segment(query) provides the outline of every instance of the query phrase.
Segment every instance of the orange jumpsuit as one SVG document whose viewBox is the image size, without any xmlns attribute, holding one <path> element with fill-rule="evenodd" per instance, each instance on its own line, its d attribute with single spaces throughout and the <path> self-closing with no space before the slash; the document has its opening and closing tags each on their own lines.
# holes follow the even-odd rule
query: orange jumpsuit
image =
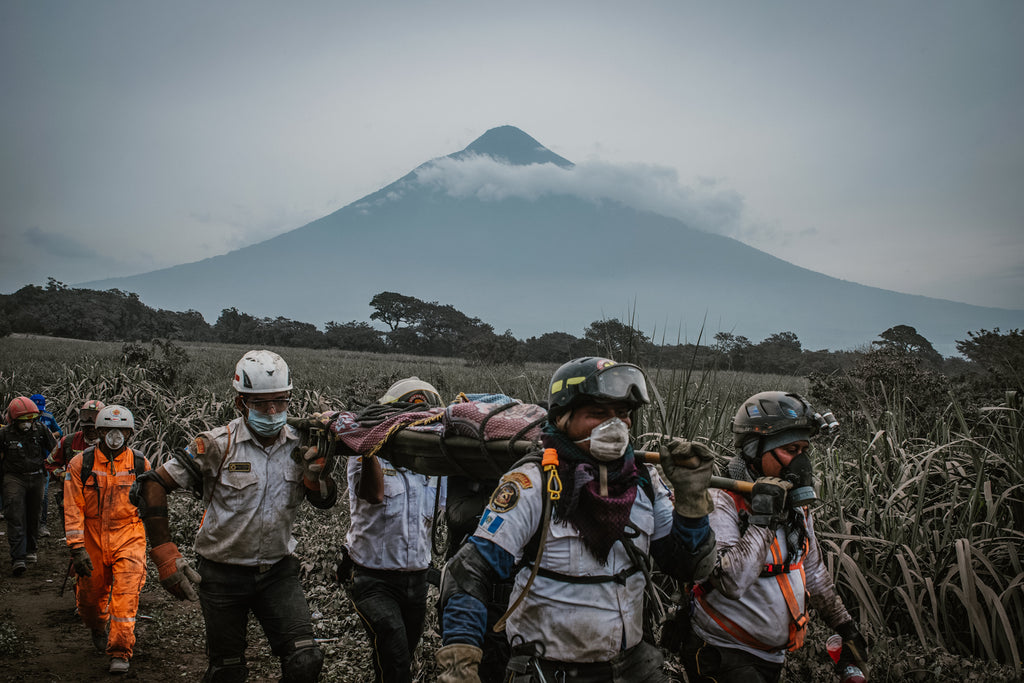
<svg viewBox="0 0 1024 683">
<path fill-rule="evenodd" d="M 91 576 L 78 578 L 76 588 L 77 607 L 85 625 L 91 629 L 103 631 L 110 624 L 107 652 L 109 656 L 130 659 L 135 641 L 134 628 L 140 593 L 146 577 L 146 539 L 144 526 L 137 509 L 129 500 L 128 492 L 135 479 L 134 452 L 127 447 L 111 461 L 97 446 L 94 450 L 93 476 L 83 485 L 81 474 L 83 455 L 79 454 L 72 459 L 65 474 L 65 523 L 67 543 L 71 548 L 85 547 L 93 564 Z M 151 469 L 147 460 L 145 470 Z"/>
</svg>

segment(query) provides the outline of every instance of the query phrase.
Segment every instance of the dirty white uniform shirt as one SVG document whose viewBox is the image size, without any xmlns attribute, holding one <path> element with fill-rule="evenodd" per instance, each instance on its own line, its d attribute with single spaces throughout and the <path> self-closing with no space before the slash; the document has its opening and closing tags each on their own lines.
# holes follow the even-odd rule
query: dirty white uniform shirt
<svg viewBox="0 0 1024 683">
<path fill-rule="evenodd" d="M 371 569 L 412 571 L 428 569 L 431 559 L 431 540 L 435 511 L 445 506 L 445 478 L 431 477 L 396 467 L 384 459 L 380 459 L 384 483 L 384 501 L 379 504 L 372 504 L 355 496 L 356 485 L 362 470 L 362 457 L 349 457 L 347 471 L 351 525 L 345 539 L 351 558 L 360 566 Z"/>
<path fill-rule="evenodd" d="M 732 638 L 695 600 L 692 626 L 697 634 L 712 645 L 739 649 L 771 662 L 784 662 L 792 617 L 776 577 L 759 577 L 764 565 L 775 563 L 770 549 L 765 545 L 765 553 L 755 557 L 741 558 L 724 569 L 731 588 L 740 594 L 738 599 L 731 599 L 718 590 L 710 590 L 704 597 L 713 607 L 766 645 L 782 647 L 780 652 L 768 652 L 745 645 Z M 821 558 L 813 526 L 813 516 L 808 513 L 805 519 L 809 550 L 802 558 L 807 584 L 797 568 L 785 575 L 803 613 L 807 608 L 807 585 L 826 581 L 831 587 L 831 580 Z M 734 501 L 728 493 L 719 489 L 710 489 L 715 507 L 709 518 L 716 540 L 716 548 L 719 558 L 740 541 L 739 514 Z M 783 558 L 790 552 L 785 531 L 780 527 L 775 533 Z M 746 532 L 767 539 L 772 532 L 765 528 L 749 525 Z"/>
<path fill-rule="evenodd" d="M 576 663 L 609 661 L 623 650 L 639 644 L 643 635 L 643 607 L 645 580 L 642 571 L 636 571 L 621 584 L 614 581 L 587 584 L 567 582 L 538 575 L 521 605 L 507 620 L 506 629 L 510 642 L 520 637 L 526 641 L 540 640 L 546 645 L 545 659 Z M 482 517 L 474 535 L 491 541 L 514 556 L 517 563 L 541 522 L 543 499 L 546 495 L 545 477 L 537 464 L 530 463 L 509 472 L 502 479 Z M 540 567 L 571 576 L 610 576 L 633 566 L 620 541 L 612 547 L 605 566 L 586 549 L 573 526 L 556 522 L 552 515 Z M 669 535 L 673 522 L 673 508 L 667 487 L 653 468 L 648 467 L 656 500 L 651 501 L 640 485 L 630 513 L 630 524 L 640 535 L 632 541 L 641 553 L 648 554 L 651 541 Z M 514 602 L 522 592 L 531 570 L 527 567 L 517 573 L 510 602 Z"/>
<path fill-rule="evenodd" d="M 306 494 L 302 478 L 303 466 L 292 459 L 292 452 L 299 443 L 299 436 L 287 424 L 270 447 L 264 448 L 253 437 L 242 416 L 226 425 L 200 435 L 186 451 L 202 473 L 204 498 L 210 499 L 195 542 L 195 551 L 204 558 L 218 562 L 246 566 L 268 566 L 293 553 L 296 543 L 292 530 L 298 508 Z M 170 460 L 163 466 L 181 488 L 195 488 L 197 484 L 187 469 L 175 460 Z"/>
</svg>

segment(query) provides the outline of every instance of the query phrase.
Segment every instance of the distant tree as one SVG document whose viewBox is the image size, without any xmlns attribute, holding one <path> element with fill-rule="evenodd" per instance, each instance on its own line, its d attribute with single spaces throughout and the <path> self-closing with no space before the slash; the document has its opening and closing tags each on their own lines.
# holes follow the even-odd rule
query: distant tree
<svg viewBox="0 0 1024 683">
<path fill-rule="evenodd" d="M 1002 334 L 998 327 L 990 331 L 982 329 L 976 332 L 968 332 L 969 339 L 955 341 L 958 351 L 985 371 L 998 388 L 1024 391 L 1024 333 L 1017 328 Z"/>
<path fill-rule="evenodd" d="M 642 357 L 652 342 L 644 333 L 617 319 L 607 319 L 592 322 L 584 331 L 584 340 L 592 345 L 594 354 L 604 355 L 619 361 L 641 362 Z"/>
<path fill-rule="evenodd" d="M 584 354 L 582 347 L 583 341 L 579 338 L 565 332 L 549 332 L 536 337 L 531 337 L 525 341 L 523 351 L 526 359 L 536 362 L 553 362 L 562 363 Z"/>
<path fill-rule="evenodd" d="M 715 342 L 711 347 L 726 359 L 726 368 L 733 370 L 744 370 L 747 363 L 746 357 L 753 346 L 746 336 L 739 336 L 726 332 L 720 332 L 714 335 Z"/>
<path fill-rule="evenodd" d="M 382 292 L 375 295 L 370 302 L 370 306 L 376 310 L 370 315 L 370 319 L 380 321 L 394 331 L 404 324 L 410 326 L 423 319 L 427 304 L 421 300 L 411 296 L 404 295 L 394 292 Z"/>
<path fill-rule="evenodd" d="M 382 333 L 367 323 L 354 321 L 341 324 L 331 321 L 326 324 L 324 335 L 330 347 L 356 351 L 383 352 L 385 348 Z"/>
<path fill-rule="evenodd" d="M 879 335 L 880 340 L 870 342 L 875 346 L 882 348 L 890 348 L 905 353 L 918 356 L 926 364 L 933 367 L 940 366 L 943 359 L 928 340 L 918 333 L 914 327 L 906 325 L 897 325 L 886 330 Z"/>
<path fill-rule="evenodd" d="M 256 342 L 257 333 L 259 326 L 259 321 L 253 316 L 240 312 L 235 307 L 223 309 L 213 328 L 214 334 L 217 341 L 224 343 L 239 343 Z"/>
<path fill-rule="evenodd" d="M 757 372 L 783 374 L 796 374 L 801 366 L 801 360 L 802 346 L 795 333 L 788 331 L 772 334 L 751 349 L 749 369 Z"/>
</svg>

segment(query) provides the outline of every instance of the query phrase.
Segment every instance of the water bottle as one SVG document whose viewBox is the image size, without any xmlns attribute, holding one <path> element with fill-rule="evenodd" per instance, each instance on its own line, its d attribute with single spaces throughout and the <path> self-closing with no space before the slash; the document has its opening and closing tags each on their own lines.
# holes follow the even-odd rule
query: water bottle
<svg viewBox="0 0 1024 683">
<path fill-rule="evenodd" d="M 863 672 L 857 667 L 853 665 L 847 665 L 840 674 L 840 679 L 841 683 L 865 683 L 865 678 Z M 843 638 L 838 634 L 833 634 L 826 640 L 826 647 L 829 655 L 834 663 L 838 663 L 839 658 L 842 650 Z"/>
</svg>

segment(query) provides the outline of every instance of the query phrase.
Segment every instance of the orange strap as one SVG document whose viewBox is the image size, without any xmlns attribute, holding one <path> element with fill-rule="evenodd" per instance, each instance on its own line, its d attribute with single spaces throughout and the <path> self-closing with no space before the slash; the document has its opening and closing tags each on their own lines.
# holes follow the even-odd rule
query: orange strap
<svg viewBox="0 0 1024 683">
<path fill-rule="evenodd" d="M 777 652 L 785 648 L 767 645 L 758 639 L 713 607 L 704 597 L 707 591 L 702 584 L 696 584 L 693 594 L 707 614 L 727 633 L 738 641 L 752 648 L 768 652 Z M 801 612 L 787 574 L 774 575 L 781 589 L 792 619 L 790 623 L 788 640 L 785 649 L 792 651 L 802 646 L 806 632 L 806 628 L 809 618 L 805 612 Z M 783 559 L 777 537 L 773 537 L 770 548 L 776 564 L 781 564 Z M 792 568 L 799 568 L 801 580 L 805 580 L 802 560 Z"/>
</svg>

